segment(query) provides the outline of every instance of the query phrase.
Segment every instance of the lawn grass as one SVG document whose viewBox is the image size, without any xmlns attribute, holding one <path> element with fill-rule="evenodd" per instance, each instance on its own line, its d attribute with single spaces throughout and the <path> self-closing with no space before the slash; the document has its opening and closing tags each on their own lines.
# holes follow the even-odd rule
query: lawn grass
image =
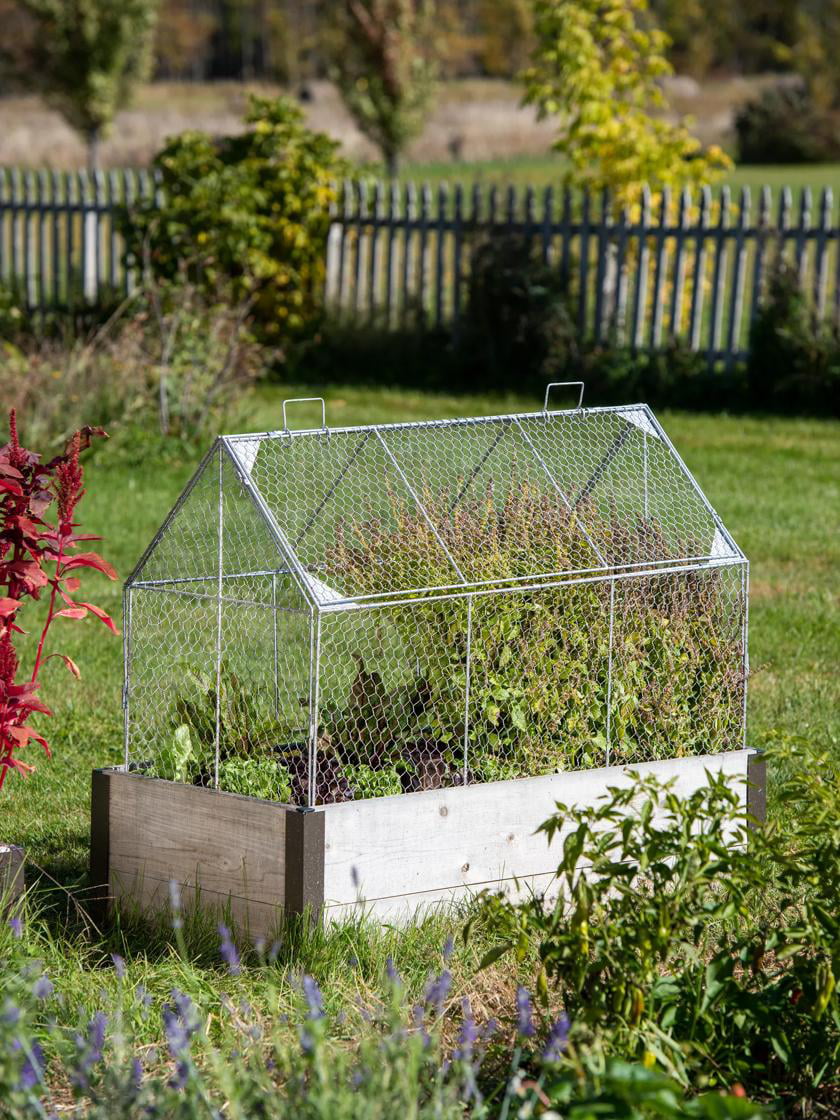
<svg viewBox="0 0 840 1120">
<path fill-rule="evenodd" d="M 750 741 L 760 745 L 775 728 L 802 736 L 839 751 L 840 625 L 836 574 L 840 567 L 840 425 L 831 421 L 664 413 L 663 424 L 752 563 Z M 89 938 L 75 900 L 83 896 L 88 849 L 90 769 L 121 760 L 121 643 L 91 619 L 82 624 L 68 623 L 55 640 L 81 665 L 83 680 L 74 682 L 56 660 L 50 664 L 44 686 L 56 713 L 48 732 L 56 755 L 49 764 L 28 753 L 39 769 L 29 781 L 10 778 L 0 800 L 0 840 L 24 844 L 33 863 L 29 873 L 34 906 L 45 913 L 33 948 L 88 1006 L 97 1006 L 112 978 L 104 979 L 101 966 L 113 948 L 128 958 L 130 977 L 161 997 L 177 985 L 194 994 L 216 990 L 219 968 L 214 928 L 198 923 L 189 931 L 190 961 L 185 963 L 173 952 L 171 931 L 129 922 L 110 932 L 105 942 Z M 105 535 L 101 550 L 125 577 L 199 461 L 200 449 L 139 454 L 116 441 L 97 450 L 87 471 L 88 494 L 81 509 L 85 529 Z M 403 933 L 352 924 L 334 934 L 288 939 L 282 963 L 289 973 L 303 966 L 317 975 L 338 1000 L 350 1001 L 373 990 L 389 955 L 395 955 L 415 990 L 439 960 L 439 947 L 446 933 L 458 931 L 460 918 L 447 915 Z M 264 430 L 279 427 L 281 397 L 325 394 L 329 424 L 419 419 L 537 408 L 538 401 L 516 397 L 458 397 L 393 390 L 298 385 L 260 389 L 244 403 L 230 430 Z M 487 1004 L 511 1002 L 514 966 L 502 962 L 492 975 L 475 973 L 480 943 L 456 954 L 458 989 Z M 121 590 L 97 577 L 87 596 L 118 615 Z M 245 970 L 236 991 L 258 1005 L 268 992 L 264 975 Z M 348 967 L 350 961 L 364 961 L 362 971 Z"/>
<path fill-rule="evenodd" d="M 775 727 L 838 747 L 840 632 L 836 574 L 840 567 L 840 426 L 830 421 L 665 413 L 664 425 L 752 563 L 750 737 L 756 742 Z M 11 778 L 3 792 L 0 840 L 24 843 L 33 859 L 64 883 L 81 878 L 87 861 L 89 769 L 119 761 L 122 749 L 120 694 L 122 671 L 121 642 L 92 620 L 57 625 L 54 640 L 82 666 L 82 682 L 72 680 L 57 660 L 49 665 L 44 686 L 57 712 L 48 732 L 56 753 L 52 763 L 42 762 L 29 782 Z M 89 463 L 87 496 L 82 507 L 85 527 L 106 537 L 101 549 L 125 578 L 201 457 L 198 448 L 135 460 L 117 446 L 103 446 Z M 326 393 L 328 422 L 334 425 L 488 413 L 536 407 L 536 401 L 510 396 L 451 397 L 399 390 L 290 386 L 261 389 L 248 400 L 231 428 L 254 430 L 279 427 L 281 397 Z M 97 587 L 87 594 L 117 615 L 120 609 L 120 588 L 96 576 Z"/>
</svg>

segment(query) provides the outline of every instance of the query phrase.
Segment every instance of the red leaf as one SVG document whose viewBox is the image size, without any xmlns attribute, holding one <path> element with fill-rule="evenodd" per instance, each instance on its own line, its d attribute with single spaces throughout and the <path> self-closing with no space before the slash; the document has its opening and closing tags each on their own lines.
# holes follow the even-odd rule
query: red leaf
<svg viewBox="0 0 840 1120">
<path fill-rule="evenodd" d="M 66 590 L 71 593 L 77 591 L 81 585 L 80 579 L 73 577 L 69 577 L 63 581 Z"/>
<path fill-rule="evenodd" d="M 23 496 L 23 491 L 20 485 L 16 482 L 0 479 L 0 489 L 19 496 Z"/>
<path fill-rule="evenodd" d="M 3 459 L 0 459 L 0 474 L 10 478 L 22 479 L 23 475 L 19 470 Z"/>
<path fill-rule="evenodd" d="M 4 619 L 15 613 L 22 605 L 21 601 L 15 598 L 3 597 L 0 600 L 0 619 Z"/>
<path fill-rule="evenodd" d="M 92 552 L 81 553 L 69 559 L 63 566 L 63 571 L 65 572 L 78 568 L 89 568 L 100 571 L 111 579 L 116 579 L 116 572 L 113 567 L 96 553 Z"/>
<path fill-rule="evenodd" d="M 86 608 L 106 625 L 114 634 L 118 635 L 119 631 L 110 616 L 103 610 L 93 604 L 87 603 L 82 603 L 79 605 Z"/>
<path fill-rule="evenodd" d="M 54 617 L 66 617 L 76 619 L 81 619 L 86 617 L 86 611 L 83 606 L 75 606 L 62 609 L 56 612 Z"/>
<path fill-rule="evenodd" d="M 54 657 L 60 658 L 64 662 L 68 669 L 77 679 L 81 679 L 81 673 L 76 663 L 67 655 L 60 653 L 52 653 L 44 660 L 49 660 Z"/>
</svg>

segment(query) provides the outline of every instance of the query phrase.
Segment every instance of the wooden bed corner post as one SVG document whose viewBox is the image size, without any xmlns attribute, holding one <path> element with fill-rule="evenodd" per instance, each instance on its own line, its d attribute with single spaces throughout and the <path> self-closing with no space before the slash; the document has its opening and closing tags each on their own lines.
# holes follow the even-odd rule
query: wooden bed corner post
<svg viewBox="0 0 840 1120">
<path fill-rule="evenodd" d="M 288 913 L 307 915 L 314 921 L 320 921 L 324 900 L 325 839 L 325 814 L 322 810 L 307 808 L 289 808 L 286 818 L 285 908 Z"/>
<path fill-rule="evenodd" d="M 91 821 L 89 867 L 90 890 L 88 902 L 88 907 L 94 921 L 100 924 L 106 919 L 110 897 L 110 792 L 111 774 L 115 768 L 93 769 L 91 783 Z"/>
</svg>

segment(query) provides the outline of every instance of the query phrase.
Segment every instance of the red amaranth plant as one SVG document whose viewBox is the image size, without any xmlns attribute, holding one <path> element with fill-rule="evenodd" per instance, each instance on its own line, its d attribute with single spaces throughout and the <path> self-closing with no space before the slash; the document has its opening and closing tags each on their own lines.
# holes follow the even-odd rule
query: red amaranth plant
<svg viewBox="0 0 840 1120">
<path fill-rule="evenodd" d="M 81 619 L 92 613 L 116 634 L 118 629 L 106 612 L 93 604 L 72 598 L 82 585 L 78 573 L 91 568 L 115 580 L 115 570 L 95 552 L 77 550 L 81 544 L 101 538 L 76 532 L 75 509 L 85 492 L 79 456 L 95 436 L 106 436 L 102 429 L 88 427 L 76 432 L 61 455 L 42 465 L 40 456 L 20 446 L 15 411 L 10 414 L 10 441 L 0 449 L 0 789 L 10 768 L 26 775 L 35 768 L 15 755 L 33 740 L 50 756 L 49 742 L 28 723 L 33 714 L 53 714 L 38 696 L 42 666 L 53 657 L 60 658 L 75 677 L 81 675 L 74 661 L 64 653 L 46 653 L 46 640 L 55 618 Z M 27 599 L 39 600 L 46 591 L 49 595 L 48 610 L 41 630 L 31 671 L 19 680 L 20 662 L 14 643 L 14 635 L 25 633 L 16 620 Z M 53 507 L 54 519 L 47 517 Z"/>
</svg>

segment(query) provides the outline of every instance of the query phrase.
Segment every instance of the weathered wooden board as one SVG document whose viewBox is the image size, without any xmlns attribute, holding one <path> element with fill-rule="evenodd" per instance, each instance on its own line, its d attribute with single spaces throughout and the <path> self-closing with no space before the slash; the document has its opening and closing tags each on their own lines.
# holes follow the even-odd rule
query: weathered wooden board
<svg viewBox="0 0 840 1120">
<path fill-rule="evenodd" d="M 578 805 L 593 804 L 609 787 L 629 783 L 631 772 L 655 775 L 662 780 L 673 779 L 676 792 L 684 796 L 706 783 L 706 772 L 722 772 L 740 780 L 745 801 L 748 760 L 755 752 L 743 751 L 639 764 L 629 769 L 609 768 L 490 783 L 333 805 L 325 808 L 324 910 L 329 918 L 338 918 L 357 906 L 376 916 L 395 918 L 421 908 L 468 896 L 488 886 L 517 891 L 547 885 L 557 861 L 545 838 L 534 830 L 553 813 L 557 801 Z M 555 853 L 563 841 L 563 831 L 555 840 Z"/>
<path fill-rule="evenodd" d="M 193 897 L 197 886 L 206 905 L 223 906 L 229 902 L 233 918 L 255 934 L 267 935 L 276 923 L 278 911 L 285 901 L 286 877 L 286 806 L 223 792 L 110 771 L 108 805 L 108 880 L 113 897 L 130 897 L 145 909 L 163 909 L 168 905 L 170 880 L 178 883 L 185 903 Z"/>
</svg>

